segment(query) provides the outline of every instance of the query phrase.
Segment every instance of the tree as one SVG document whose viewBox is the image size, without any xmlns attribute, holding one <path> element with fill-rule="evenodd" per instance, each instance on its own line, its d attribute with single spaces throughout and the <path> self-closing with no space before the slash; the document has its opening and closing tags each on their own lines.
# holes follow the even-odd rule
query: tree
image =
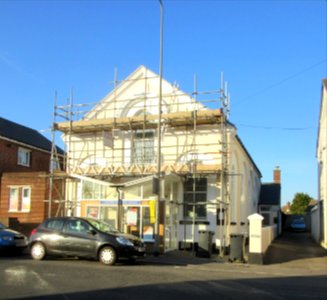
<svg viewBox="0 0 327 300">
<path fill-rule="evenodd" d="M 305 212 L 309 204 L 312 199 L 308 194 L 304 193 L 296 193 L 293 199 L 291 206 L 291 213 L 294 214 L 305 214 Z"/>
</svg>

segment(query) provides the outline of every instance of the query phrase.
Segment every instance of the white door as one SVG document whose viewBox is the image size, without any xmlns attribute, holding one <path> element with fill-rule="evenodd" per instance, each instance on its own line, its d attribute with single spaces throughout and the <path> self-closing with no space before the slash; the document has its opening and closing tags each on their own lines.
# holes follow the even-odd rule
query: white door
<svg viewBox="0 0 327 300">
<path fill-rule="evenodd" d="M 165 207 L 165 251 L 169 251 L 177 249 L 177 230 L 178 226 L 177 216 L 178 206 L 175 204 L 171 203 L 167 203 Z"/>
</svg>

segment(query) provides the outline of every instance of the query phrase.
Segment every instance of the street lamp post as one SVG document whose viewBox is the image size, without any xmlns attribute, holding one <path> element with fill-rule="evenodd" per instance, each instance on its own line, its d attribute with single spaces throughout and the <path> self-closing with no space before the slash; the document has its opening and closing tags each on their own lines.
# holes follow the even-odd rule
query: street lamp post
<svg viewBox="0 0 327 300">
<path fill-rule="evenodd" d="M 157 136 L 158 140 L 157 157 L 157 175 L 158 179 L 157 184 L 158 184 L 157 189 L 157 194 L 158 194 L 156 206 L 156 229 L 155 248 L 155 252 L 160 252 L 160 225 L 159 214 L 161 195 L 161 126 L 162 104 L 162 76 L 163 54 L 163 5 L 162 0 L 159 0 L 160 8 L 160 44 L 159 67 L 159 86 L 158 121 Z"/>
</svg>

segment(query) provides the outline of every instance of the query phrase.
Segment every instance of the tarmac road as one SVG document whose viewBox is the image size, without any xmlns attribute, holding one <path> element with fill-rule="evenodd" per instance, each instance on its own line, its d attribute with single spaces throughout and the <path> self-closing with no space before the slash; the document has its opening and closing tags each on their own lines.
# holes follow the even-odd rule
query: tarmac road
<svg viewBox="0 0 327 300">
<path fill-rule="evenodd" d="M 7 257 L 0 257 L 0 299 L 153 299 L 157 300 L 164 299 L 174 300 L 191 299 L 291 299 L 327 299 L 327 251 L 322 249 L 313 243 L 307 234 L 301 234 L 295 235 L 290 233 L 276 240 L 268 251 L 270 262 L 266 265 L 252 265 L 237 263 L 229 263 L 214 257 L 210 259 L 195 257 L 192 253 L 184 252 L 169 253 L 158 257 L 149 257 L 132 265 L 118 264 L 112 267 L 105 266 L 96 261 L 72 259 L 50 259 L 43 261 L 33 261 L 28 255 Z"/>
</svg>

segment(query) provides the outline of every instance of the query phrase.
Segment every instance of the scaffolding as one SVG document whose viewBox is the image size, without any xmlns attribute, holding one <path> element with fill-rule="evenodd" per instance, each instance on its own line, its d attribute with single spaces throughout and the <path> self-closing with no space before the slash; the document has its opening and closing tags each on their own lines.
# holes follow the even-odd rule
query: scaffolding
<svg viewBox="0 0 327 300">
<path fill-rule="evenodd" d="M 97 103 L 74 104 L 72 94 L 65 105 L 57 105 L 55 98 L 53 127 L 53 143 L 55 131 L 61 132 L 64 139 L 66 156 L 64 171 L 52 169 L 50 179 L 61 177 L 72 180 L 77 176 L 81 176 L 119 183 L 125 177 L 136 178 L 172 174 L 196 178 L 200 176 L 215 175 L 221 192 L 216 201 L 221 231 L 221 242 L 226 236 L 226 228 L 230 198 L 229 193 L 229 137 L 228 133 L 229 97 L 226 83 L 221 75 L 221 87 L 217 90 L 201 92 L 197 90 L 197 80 L 194 76 L 194 90 L 190 93 L 183 93 L 176 84 L 170 85 L 164 81 L 164 90 L 160 96 L 156 93 L 159 77 L 142 66 L 140 69 L 142 77 L 137 72 L 123 81 L 117 81 L 117 71 L 115 70 L 113 91 L 101 101 Z M 62 199 L 61 204 L 65 203 L 71 205 L 75 202 L 71 199 Z M 161 133 L 160 143 L 155 143 L 158 133 L 158 127 Z M 192 205 L 209 205 L 208 201 Z M 217 139 L 208 139 L 213 133 Z M 160 100 L 161 112 L 157 111 Z M 136 92 L 132 89 L 137 82 Z M 224 246 L 222 241 L 220 247 Z"/>
</svg>

